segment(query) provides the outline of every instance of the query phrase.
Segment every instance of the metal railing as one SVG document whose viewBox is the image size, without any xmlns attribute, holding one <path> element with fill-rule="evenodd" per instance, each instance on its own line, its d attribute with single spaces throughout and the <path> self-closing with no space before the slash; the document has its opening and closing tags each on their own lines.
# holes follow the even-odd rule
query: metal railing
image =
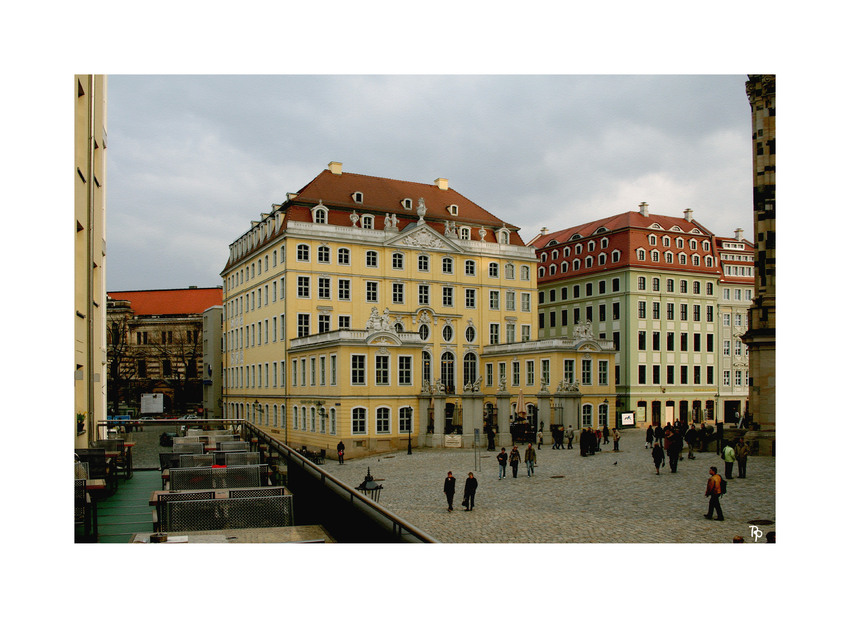
<svg viewBox="0 0 850 618">
<path fill-rule="evenodd" d="M 436 539 L 393 513 L 357 490 L 333 476 L 298 452 L 261 430 L 250 422 L 245 422 L 246 432 L 253 435 L 270 449 L 275 451 L 287 461 L 287 482 L 290 482 L 295 474 L 302 474 L 312 478 L 311 488 L 333 495 L 337 502 L 344 502 L 357 511 L 377 529 L 384 531 L 389 542 L 409 542 L 438 543 Z M 337 509 L 320 509 L 317 516 L 322 524 L 332 532 L 340 522 L 330 520 L 347 517 Z M 318 496 L 311 496 L 293 489 L 298 507 L 296 513 L 304 512 L 302 503 Z M 372 538 L 375 534 L 374 529 L 366 535 Z M 322 501 L 329 499 L 326 494 Z"/>
</svg>

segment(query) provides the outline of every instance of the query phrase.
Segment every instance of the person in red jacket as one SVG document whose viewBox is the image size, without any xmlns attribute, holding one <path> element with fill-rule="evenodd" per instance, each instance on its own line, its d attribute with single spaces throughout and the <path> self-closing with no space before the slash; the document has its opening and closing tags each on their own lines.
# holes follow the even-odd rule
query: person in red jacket
<svg viewBox="0 0 850 618">
<path fill-rule="evenodd" d="M 710 475 L 705 492 L 705 496 L 709 497 L 709 504 L 708 513 L 703 516 L 711 521 L 715 509 L 717 514 L 717 521 L 723 521 L 724 517 L 720 503 L 721 487 L 721 478 L 717 471 L 717 467 L 710 466 Z"/>
</svg>

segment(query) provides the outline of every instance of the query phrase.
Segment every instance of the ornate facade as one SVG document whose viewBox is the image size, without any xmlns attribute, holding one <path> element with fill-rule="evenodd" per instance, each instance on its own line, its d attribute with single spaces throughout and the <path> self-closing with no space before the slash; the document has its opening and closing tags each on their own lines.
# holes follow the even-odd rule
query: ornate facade
<svg viewBox="0 0 850 618">
<path fill-rule="evenodd" d="M 348 455 L 393 449 L 408 444 L 442 446 L 450 433 L 467 446 L 484 430 L 485 410 L 494 410 L 498 383 L 487 382 L 483 372 L 499 346 L 534 341 L 536 308 L 535 252 L 521 241 L 517 228 L 501 220 L 448 187 L 448 181 L 439 178 L 432 185 L 345 173 L 337 162 L 251 224 L 250 230 L 231 244 L 229 261 L 222 272 L 224 287 L 224 414 L 256 421 L 291 445 L 330 450 L 342 439 Z M 539 369 L 525 388 L 536 395 L 541 389 Z M 499 423 L 500 440 L 509 440 L 509 416 Z M 519 351 L 526 356 L 539 367 L 539 351 Z M 540 419 L 548 427 L 552 416 Z"/>
<path fill-rule="evenodd" d="M 721 282 L 721 266 L 715 236 L 695 220 L 690 209 L 681 217 L 650 214 L 648 204 L 641 203 L 637 212 L 628 212 L 551 233 L 545 231 L 532 241 L 540 259 L 538 270 L 538 331 L 541 338 L 561 337 L 577 325 L 587 324 L 596 337 L 612 343 L 616 353 L 612 369 L 616 395 L 616 413 L 634 412 L 637 425 L 665 423 L 678 419 L 688 422 L 724 421 L 726 412 L 745 407 L 745 394 L 740 390 L 724 389 L 718 372 L 721 349 L 721 305 L 724 292 Z M 743 289 L 748 285 L 745 277 L 735 279 Z"/>
</svg>

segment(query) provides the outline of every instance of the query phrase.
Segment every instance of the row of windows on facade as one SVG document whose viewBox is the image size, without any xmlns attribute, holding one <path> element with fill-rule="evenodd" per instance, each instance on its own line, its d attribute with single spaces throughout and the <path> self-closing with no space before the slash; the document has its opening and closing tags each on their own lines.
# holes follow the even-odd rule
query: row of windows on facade
<svg viewBox="0 0 850 618">
<path fill-rule="evenodd" d="M 139 345 L 157 344 L 170 345 L 174 344 L 175 340 L 179 343 L 183 343 L 184 341 L 181 337 L 182 333 L 178 333 L 175 339 L 173 331 L 161 331 L 155 330 L 151 331 L 143 330 L 136 330 L 136 344 Z M 200 335 L 200 331 L 196 330 L 186 331 L 185 332 L 185 342 L 194 344 L 198 343 Z"/>
<path fill-rule="evenodd" d="M 596 256 L 586 256 L 583 261 L 577 257 L 570 262 L 565 260 L 560 263 L 560 267 L 556 264 L 550 264 L 547 273 L 551 276 L 557 275 L 560 269 L 561 274 L 580 270 L 584 264 L 585 269 L 590 269 L 596 264 L 603 266 L 608 263 L 607 254 L 602 252 Z M 665 264 L 678 264 L 682 266 L 689 265 L 688 255 L 680 252 L 677 259 L 671 251 L 663 254 Z M 706 267 L 710 268 L 714 266 L 714 259 L 711 255 L 702 257 L 698 254 L 691 254 L 690 259 L 691 266 L 700 266 L 703 261 Z M 651 262 L 657 263 L 661 262 L 661 253 L 655 249 L 649 252 Z M 620 263 L 621 254 L 618 250 L 614 250 L 611 255 L 611 264 Z M 638 261 L 646 261 L 646 251 L 638 248 L 636 255 Z M 538 277 L 545 278 L 548 269 L 544 266 L 538 266 Z"/>
<path fill-rule="evenodd" d="M 368 386 L 370 374 L 374 386 L 413 386 L 414 366 L 414 356 L 397 355 L 395 371 L 390 356 L 378 354 L 372 358 L 373 370 L 369 371 L 367 354 L 352 354 L 350 358 L 350 386 Z M 233 388 L 282 388 L 286 386 L 286 366 L 284 361 L 228 368 L 226 386 Z M 291 387 L 337 386 L 337 355 L 323 356 L 300 357 L 291 361 Z M 494 370 L 498 372 L 498 383 L 510 381 L 510 386 L 523 386 L 537 385 L 538 360 L 510 361 L 510 377 L 508 373 L 509 362 L 484 363 L 485 385 L 489 387 L 497 385 Z M 574 359 L 564 359 L 562 379 L 570 383 L 578 381 L 583 385 L 609 385 L 609 361 L 597 360 L 595 380 L 592 359 L 581 359 L 578 368 Z M 440 357 L 440 380 L 447 389 L 453 389 L 456 383 L 455 368 L 455 354 L 447 351 Z M 464 355 L 462 364 L 463 384 L 471 384 L 479 378 L 479 359 L 473 352 Z M 430 384 L 433 378 L 432 369 L 432 355 L 428 352 L 422 352 L 421 359 L 422 382 Z M 550 359 L 539 359 L 540 383 L 548 385 L 551 379 Z M 394 385 L 392 379 L 393 374 L 396 378 Z"/>
<path fill-rule="evenodd" d="M 516 291 L 488 290 L 488 308 L 492 310 L 500 310 L 502 306 L 501 298 L 504 293 L 504 309 L 510 311 L 516 311 Z M 380 303 L 380 282 L 365 280 L 363 300 L 369 303 Z M 332 300 L 332 279 L 328 277 L 317 277 L 316 298 L 323 300 Z M 298 299 L 310 299 L 312 284 L 310 276 L 298 275 L 296 289 Z M 391 300 L 393 304 L 405 304 L 407 284 L 402 282 L 391 282 Z M 350 279 L 337 279 L 337 301 L 352 301 L 352 288 Z M 417 304 L 427 306 L 432 304 L 432 286 L 428 284 L 417 284 Z M 440 286 L 442 307 L 455 307 L 456 288 L 452 286 Z M 478 288 L 464 288 L 464 307 L 470 309 L 478 308 Z M 531 292 L 520 292 L 520 311 L 531 311 Z"/>
<path fill-rule="evenodd" d="M 197 378 L 199 374 L 199 365 L 203 361 L 191 362 L 186 365 L 178 362 L 176 372 L 172 361 L 168 359 L 157 360 L 141 359 L 136 359 L 136 378 L 170 377 L 183 374 L 184 370 L 187 378 Z"/>
<path fill-rule="evenodd" d="M 231 351 L 278 342 L 278 329 L 281 342 L 285 340 L 285 326 L 284 315 L 280 315 L 280 329 L 277 317 L 260 321 L 231 329 L 223 336 L 224 350 Z M 509 321 L 504 324 L 504 331 L 499 323 L 489 323 L 489 345 L 497 345 L 501 343 L 513 343 L 517 341 L 517 326 L 519 326 L 520 341 L 529 341 L 531 337 L 531 324 L 517 324 Z M 312 314 L 297 313 L 296 336 L 300 338 L 310 336 L 311 330 Z M 454 343 L 457 330 L 450 324 L 445 324 L 440 330 L 443 342 Z M 331 314 L 319 314 L 318 319 L 318 334 L 331 331 Z M 470 324 L 464 330 L 463 337 L 467 343 L 476 343 L 478 339 L 478 329 Z M 349 330 L 351 326 L 351 315 L 337 315 L 337 326 L 338 330 Z M 432 333 L 431 326 L 422 323 L 417 329 L 421 341 L 429 341 Z M 402 332 L 403 325 L 397 322 L 394 326 L 397 332 Z"/>
<path fill-rule="evenodd" d="M 584 287 L 584 295 L 581 294 L 582 288 L 580 284 L 569 286 L 560 287 L 560 301 L 594 297 L 594 282 L 585 282 Z M 743 299 L 749 301 L 752 297 L 752 289 L 733 288 L 725 287 L 722 291 L 722 300 L 731 300 L 733 294 L 735 300 L 739 301 Z M 678 287 L 679 293 L 684 294 L 701 295 L 703 288 L 702 282 L 698 280 L 690 281 L 686 279 L 680 279 Z M 637 291 L 661 291 L 661 278 L 655 277 L 650 279 L 641 275 L 637 280 Z M 558 302 L 557 288 L 550 288 L 547 296 L 546 291 L 538 291 L 539 303 L 543 304 L 548 302 Z M 608 281 L 603 279 L 596 282 L 596 295 L 603 295 L 607 293 Z M 676 284 L 674 279 L 667 277 L 665 287 L 667 293 L 676 293 Z M 714 296 L 714 282 L 705 282 L 705 296 Z M 611 281 L 611 292 L 616 293 L 620 291 L 620 279 L 614 277 Z M 570 287 L 572 288 L 572 298 L 570 298 Z"/>
<path fill-rule="evenodd" d="M 684 352 L 688 351 L 690 341 L 692 340 L 691 352 L 702 352 L 702 333 L 679 333 L 678 339 L 674 332 L 667 332 L 665 350 L 670 351 L 676 351 L 676 339 L 680 340 L 678 351 Z M 661 351 L 662 332 L 651 332 L 647 337 L 647 331 L 639 330 L 637 334 L 637 350 L 642 351 L 647 350 L 647 342 L 651 341 L 651 351 Z M 748 350 L 737 337 L 734 341 L 734 356 L 744 356 L 748 354 Z M 705 336 L 705 352 L 714 353 L 714 335 L 708 332 Z M 730 356 L 733 348 L 733 340 L 723 340 L 722 356 Z"/>
<path fill-rule="evenodd" d="M 235 272 L 226 279 L 228 291 L 270 269 L 268 254 Z M 331 264 L 331 248 L 322 244 L 316 250 L 316 262 L 322 264 Z M 310 263 L 311 259 L 310 245 L 300 243 L 296 248 L 296 259 L 300 262 Z M 350 248 L 338 248 L 336 252 L 337 258 L 336 265 L 350 266 L 352 261 Z M 379 264 L 379 252 L 375 250 L 366 250 L 364 263 L 367 268 L 377 268 Z M 431 272 L 431 259 L 430 255 L 418 254 L 417 259 L 417 271 L 422 272 Z M 447 256 L 441 259 L 441 273 L 449 275 L 455 274 L 455 259 Z M 404 270 L 406 257 L 403 252 L 395 252 L 391 254 L 392 269 Z M 476 276 L 478 263 L 474 260 L 464 260 L 464 275 Z M 504 279 L 516 279 L 516 267 L 513 263 L 504 264 Z M 488 267 L 488 277 L 498 278 L 500 274 L 500 266 L 498 262 L 489 262 Z M 519 267 L 519 280 L 530 281 L 531 269 L 526 264 Z M 271 269 L 278 265 L 278 251 L 271 252 L 272 258 Z M 280 262 L 284 263 L 284 247 L 280 247 Z"/>
<path fill-rule="evenodd" d="M 397 410 L 395 415 L 390 407 L 380 406 L 374 410 L 374 415 L 370 423 L 368 407 L 356 407 L 351 410 L 350 431 L 351 435 L 367 435 L 370 424 L 374 429 L 375 434 L 393 434 L 392 419 L 395 416 L 398 435 L 403 435 L 413 431 L 415 417 L 412 406 L 404 406 Z M 338 419 L 336 408 L 331 407 L 328 411 L 323 407 L 310 407 L 294 405 L 291 411 L 291 426 L 293 430 L 312 433 L 336 435 Z M 289 421 L 287 417 L 285 404 L 266 404 L 259 409 L 253 404 L 230 403 L 230 418 L 246 418 L 251 422 L 276 428 L 284 427 Z M 586 403 L 581 406 L 580 422 L 582 427 L 602 427 L 609 424 L 609 405 L 604 403 L 596 404 Z M 451 424 L 454 410 L 447 410 L 446 422 Z"/>
<path fill-rule="evenodd" d="M 585 306 L 583 313 L 581 307 L 574 307 L 560 310 L 561 322 L 560 326 L 564 327 L 570 325 L 570 312 L 572 312 L 572 325 L 582 324 L 580 323 L 597 321 L 603 323 L 608 321 L 608 304 L 602 303 L 595 306 L 591 305 Z M 693 322 L 702 322 L 702 305 L 682 303 L 679 307 L 678 317 L 680 321 L 688 321 L 691 316 Z M 637 314 L 638 319 L 647 319 L 648 315 L 647 311 L 648 307 L 646 301 L 638 301 Z M 651 320 L 661 320 L 661 303 L 653 302 L 651 306 Z M 613 302 L 611 306 L 611 320 L 616 321 L 621 319 L 620 302 Z M 665 315 L 667 320 L 675 320 L 677 315 L 675 303 L 667 303 Z M 714 306 L 708 304 L 705 308 L 705 322 L 714 323 Z M 548 311 L 548 327 L 553 328 L 558 327 L 556 311 Z M 547 325 L 546 320 L 547 312 L 539 312 L 538 317 L 538 327 L 543 330 Z"/>
<path fill-rule="evenodd" d="M 649 366 L 641 364 L 638 368 L 638 375 L 637 384 L 642 385 L 649 384 L 647 370 L 651 371 L 651 385 L 676 386 L 676 365 L 666 365 L 666 382 L 661 381 L 662 365 Z M 702 385 L 702 367 L 698 365 L 691 366 L 681 365 L 679 369 L 679 378 L 678 385 Z M 734 370 L 734 386 L 743 386 L 747 384 L 748 378 L 748 372 L 743 370 Z M 705 367 L 705 384 L 712 386 L 715 382 L 715 367 L 710 365 Z M 732 386 L 733 370 L 723 370 L 723 386 Z"/>
<path fill-rule="evenodd" d="M 240 314 L 249 312 L 284 299 L 285 277 L 280 278 L 280 296 L 278 292 L 278 281 L 267 284 L 262 288 L 231 299 L 226 305 L 228 309 L 225 320 Z M 493 310 L 500 310 L 502 303 L 501 298 L 504 293 L 504 310 L 516 311 L 516 291 L 489 290 L 488 295 L 488 307 Z M 333 281 L 332 277 L 318 276 L 316 280 L 315 297 L 320 300 L 333 300 Z M 296 282 L 296 290 L 298 299 L 313 299 L 312 277 L 308 275 L 298 275 Z M 336 285 L 336 301 L 351 301 L 354 293 L 352 289 L 352 279 L 338 278 Z M 364 281 L 363 297 L 366 303 L 380 303 L 380 281 Z M 402 282 L 391 282 L 390 298 L 393 304 L 405 304 L 407 284 Z M 428 284 L 417 284 L 417 303 L 426 307 L 432 303 L 432 286 Z M 452 286 L 440 286 L 442 307 L 455 307 L 456 288 Z M 464 307 L 469 308 L 477 308 L 479 291 L 475 288 L 464 288 Z M 531 292 L 520 292 L 520 311 L 531 311 Z"/>
<path fill-rule="evenodd" d="M 561 256 L 561 249 L 554 249 L 548 253 L 544 251 L 540 253 L 540 258 L 541 262 L 545 262 L 550 259 L 556 262 Z M 563 248 L 563 257 L 568 258 L 573 251 L 577 255 L 581 255 L 584 247 L 582 243 L 576 243 L 572 248 L 567 246 Z M 663 247 L 671 247 L 674 243 L 670 236 L 661 236 L 661 243 Z M 657 246 L 659 238 L 654 234 L 647 235 L 647 241 L 650 246 Z M 690 250 L 697 251 L 701 245 L 696 239 L 689 239 L 688 244 Z M 685 240 L 678 236 L 675 240 L 675 245 L 677 249 L 685 249 Z M 711 243 L 707 239 L 701 242 L 703 252 L 711 252 Z M 596 250 L 596 240 L 591 240 L 587 242 L 587 249 L 588 253 L 592 252 Z M 608 247 L 608 238 L 602 238 L 600 242 L 600 248 L 604 249 Z M 645 259 L 645 257 L 639 257 L 639 259 Z"/>
<path fill-rule="evenodd" d="M 291 410 L 291 426 L 292 430 L 324 434 L 337 435 L 338 415 L 335 407 L 326 408 L 322 406 L 302 406 L 294 405 Z M 254 404 L 230 403 L 229 408 L 231 418 L 245 418 L 251 422 L 276 428 L 286 426 L 288 421 L 285 404 L 265 404 L 258 407 Z M 373 422 L 374 432 L 378 434 L 392 434 L 392 408 L 381 406 L 375 409 Z M 356 407 L 351 410 L 351 423 L 350 432 L 355 435 L 367 434 L 369 410 L 364 407 Z M 395 416 L 399 433 L 405 434 L 413 430 L 414 413 L 412 407 L 405 406 L 397 410 Z"/>
</svg>

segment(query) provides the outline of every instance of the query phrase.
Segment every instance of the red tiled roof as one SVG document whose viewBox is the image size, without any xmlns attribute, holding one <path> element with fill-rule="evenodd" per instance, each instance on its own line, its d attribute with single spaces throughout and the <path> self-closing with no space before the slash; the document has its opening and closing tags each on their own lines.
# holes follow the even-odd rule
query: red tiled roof
<svg viewBox="0 0 850 618">
<path fill-rule="evenodd" d="M 210 307 L 222 304 L 222 287 L 200 288 L 128 291 L 107 292 L 108 297 L 117 300 L 125 300 L 130 301 L 134 315 L 179 315 L 200 314 Z"/>
<path fill-rule="evenodd" d="M 586 238 L 594 234 L 599 228 L 603 227 L 611 231 L 631 227 L 646 229 L 656 223 L 666 231 L 677 226 L 683 231 L 678 233 L 689 233 L 695 228 L 708 237 L 712 235 L 709 230 L 694 220 L 689 222 L 685 218 L 651 214 L 644 216 L 634 210 L 547 234 L 539 237 L 532 242 L 533 246 L 538 249 L 543 248 L 553 240 L 560 244 L 568 241 L 573 235 L 578 234 Z"/>
<path fill-rule="evenodd" d="M 433 184 L 418 183 L 350 173 L 335 174 L 328 170 L 324 170 L 299 192 L 295 201 L 316 203 L 320 201 L 330 209 L 338 207 L 377 214 L 394 213 L 399 219 L 399 230 L 410 221 L 418 221 L 417 209 L 419 198 L 423 198 L 427 209 L 426 219 L 437 218 L 477 226 L 499 227 L 505 226 L 514 231 L 511 235 L 511 244 L 523 245 L 516 231 L 518 227 L 505 222 L 451 188 L 444 190 Z M 355 203 L 352 196 L 356 192 L 363 193 L 363 203 Z M 458 206 L 458 214 L 453 217 L 447 210 L 450 205 Z M 401 202 L 405 199 L 412 200 L 412 210 L 405 209 Z M 491 233 L 486 240 L 493 241 L 495 236 Z M 342 225 L 351 224 L 346 220 Z"/>
</svg>

